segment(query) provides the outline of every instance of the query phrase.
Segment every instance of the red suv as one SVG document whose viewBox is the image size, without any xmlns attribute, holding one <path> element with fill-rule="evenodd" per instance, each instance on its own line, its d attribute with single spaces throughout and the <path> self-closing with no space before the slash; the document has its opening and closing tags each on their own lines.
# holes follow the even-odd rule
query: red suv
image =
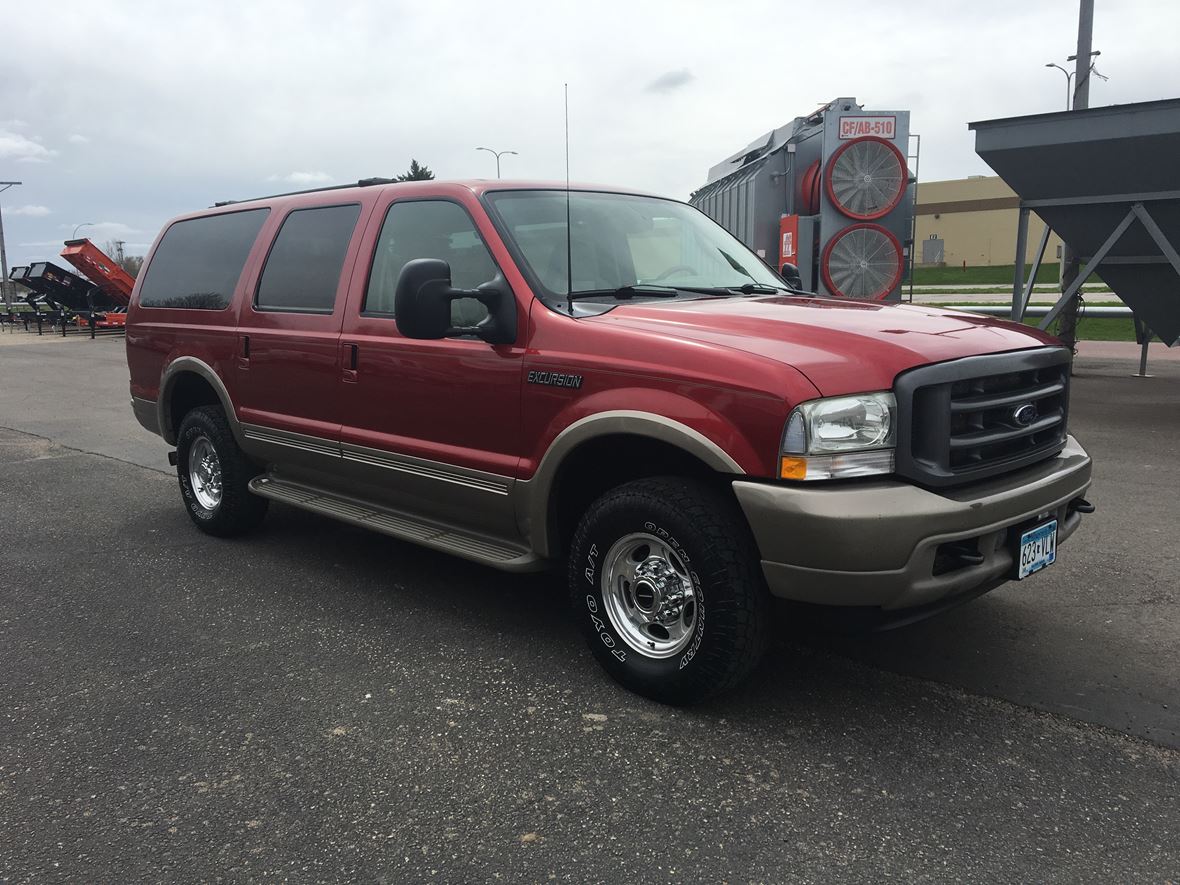
<svg viewBox="0 0 1180 885">
<path fill-rule="evenodd" d="M 575 615 L 597 659 L 621 684 L 664 701 L 688 703 L 733 686 L 754 667 L 768 642 L 772 598 L 871 610 L 888 622 L 927 614 L 1048 567 L 1089 506 L 1090 458 L 1066 431 L 1071 354 L 1048 336 L 1020 325 L 918 306 L 826 300 L 796 292 L 723 228 L 684 203 L 637 193 L 510 182 L 369 182 L 223 205 L 170 221 L 154 244 L 133 293 L 126 336 L 133 408 L 138 421 L 170 443 L 186 510 L 202 531 L 228 537 L 257 527 L 271 499 L 508 571 L 530 571 L 564 561 Z"/>
</svg>

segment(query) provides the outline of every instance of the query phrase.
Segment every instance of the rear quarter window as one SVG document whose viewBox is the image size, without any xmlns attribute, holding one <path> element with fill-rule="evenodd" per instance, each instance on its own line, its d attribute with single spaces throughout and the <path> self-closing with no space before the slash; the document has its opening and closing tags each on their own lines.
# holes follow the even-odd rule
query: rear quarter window
<svg viewBox="0 0 1180 885">
<path fill-rule="evenodd" d="M 339 206 L 319 207 L 292 211 L 285 219 L 268 256 L 256 294 L 255 307 L 259 310 L 273 310 L 318 313 L 332 313 L 347 251 L 359 217 L 360 207 L 357 203 Z"/>
<path fill-rule="evenodd" d="M 262 208 L 207 216 L 175 222 L 165 233 L 155 251 L 140 290 L 139 304 L 144 307 L 219 310 L 229 306 L 246 261 L 270 209 Z"/>
</svg>

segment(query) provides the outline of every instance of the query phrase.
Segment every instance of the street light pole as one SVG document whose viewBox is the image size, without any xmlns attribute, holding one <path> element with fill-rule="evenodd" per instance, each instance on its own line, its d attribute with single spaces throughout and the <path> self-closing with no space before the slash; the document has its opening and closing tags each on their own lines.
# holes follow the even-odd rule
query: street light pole
<svg viewBox="0 0 1180 885">
<path fill-rule="evenodd" d="M 1092 52 L 1092 40 L 1094 0 L 1081 0 L 1080 8 L 1077 53 L 1070 60 L 1075 61 L 1073 109 L 1088 109 L 1089 81 L 1090 70 L 1093 64 L 1092 57 L 1098 53 Z"/>
<path fill-rule="evenodd" d="M 1061 71 L 1066 75 L 1067 83 L 1067 99 L 1065 109 L 1068 111 L 1071 107 L 1072 88 L 1071 87 L 1074 74 L 1062 66 L 1052 62 L 1045 65 L 1049 68 L 1055 68 Z"/>
<path fill-rule="evenodd" d="M 77 232 L 80 228 L 88 226 L 94 226 L 96 223 L 87 222 L 76 225 L 71 236 L 71 239 L 77 239 Z"/>
<path fill-rule="evenodd" d="M 516 151 L 507 150 L 501 151 L 496 151 L 492 149 L 484 147 L 477 147 L 476 151 L 485 151 L 494 155 L 496 160 L 496 167 L 497 179 L 500 179 L 501 175 L 500 162 L 500 157 L 505 154 L 518 155 Z"/>
<path fill-rule="evenodd" d="M 8 264 L 5 245 L 3 225 L 2 206 L 0 206 L 0 295 L 2 295 L 6 311 L 12 313 L 12 294 L 10 288 Z M 12 187 L 22 185 L 20 181 L 2 181 L 0 185 L 0 194 Z"/>
<path fill-rule="evenodd" d="M 1072 105 L 1074 111 L 1088 109 L 1089 82 L 1092 65 L 1092 41 L 1094 0 L 1080 0 L 1078 39 L 1075 63 L 1073 100 Z M 1066 346 L 1073 350 L 1076 344 L 1076 330 L 1080 296 L 1076 293 L 1059 313 L 1058 336 Z M 1080 273 L 1079 257 L 1067 244 L 1063 244 L 1062 257 L 1062 286 L 1064 291 L 1072 285 Z"/>
</svg>

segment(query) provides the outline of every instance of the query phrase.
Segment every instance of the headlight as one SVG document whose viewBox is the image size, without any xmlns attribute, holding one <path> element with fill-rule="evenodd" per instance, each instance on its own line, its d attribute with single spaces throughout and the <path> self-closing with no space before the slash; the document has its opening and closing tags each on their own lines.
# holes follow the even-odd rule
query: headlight
<svg viewBox="0 0 1180 885">
<path fill-rule="evenodd" d="M 893 393 L 882 392 L 815 400 L 800 404 L 790 414 L 783 435 L 780 456 L 780 479 L 808 480 L 853 477 L 889 473 L 893 471 L 896 428 L 896 402 Z"/>
</svg>

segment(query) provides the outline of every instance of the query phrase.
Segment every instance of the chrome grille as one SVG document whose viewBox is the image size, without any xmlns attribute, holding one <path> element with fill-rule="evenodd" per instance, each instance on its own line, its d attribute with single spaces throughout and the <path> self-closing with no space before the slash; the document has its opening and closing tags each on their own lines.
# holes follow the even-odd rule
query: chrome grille
<svg viewBox="0 0 1180 885">
<path fill-rule="evenodd" d="M 966 358 L 910 370 L 899 376 L 895 385 L 899 412 L 897 472 L 920 483 L 937 486 L 954 485 L 1009 472 L 1055 455 L 1066 443 L 1070 354 L 1065 348 L 1041 348 L 1034 350 Z"/>
</svg>

